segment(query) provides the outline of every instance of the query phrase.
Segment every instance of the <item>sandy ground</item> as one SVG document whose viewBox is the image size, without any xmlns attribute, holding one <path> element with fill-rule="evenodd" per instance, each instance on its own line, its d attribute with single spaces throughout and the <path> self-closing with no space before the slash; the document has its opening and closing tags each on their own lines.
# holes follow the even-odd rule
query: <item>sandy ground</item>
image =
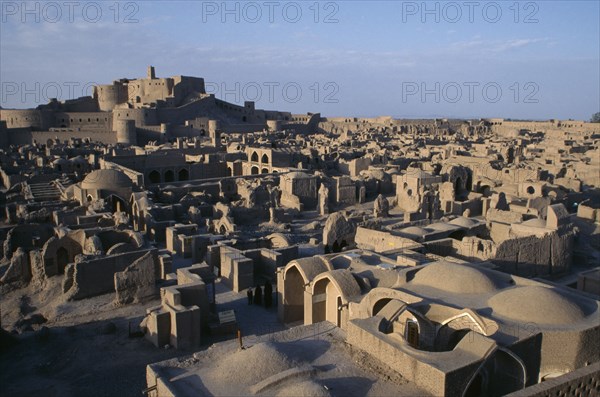
<svg viewBox="0 0 600 397">
<path fill-rule="evenodd" d="M 158 299 L 140 304 L 117 307 L 113 305 L 114 293 L 83 300 L 70 302 L 64 300 L 60 284 L 63 278 L 55 277 L 50 279 L 44 291 L 38 293 L 29 287 L 2 294 L 0 301 L 3 330 L 19 332 L 18 343 L 7 351 L 0 352 L 0 396 L 38 396 L 42 397 L 97 396 L 140 396 L 142 390 L 146 388 L 145 365 L 170 358 L 188 355 L 193 352 L 157 348 L 143 338 L 130 338 L 128 329 L 130 324 L 133 330 L 140 323 L 148 307 L 156 306 L 160 303 Z M 275 332 L 286 328 L 276 320 L 276 308 L 267 309 L 262 306 L 248 306 L 246 292 L 234 293 L 218 282 L 216 287 L 218 311 L 234 309 L 245 340 L 251 344 Z M 215 341 L 231 339 L 234 335 L 204 338 L 205 344 L 201 350 L 205 349 Z M 29 331 L 23 319 L 39 318 L 41 314 L 47 321 L 40 324 L 29 324 Z M 112 333 L 110 324 L 114 324 L 116 329 Z"/>
<path fill-rule="evenodd" d="M 140 396 L 145 386 L 145 364 L 183 354 L 173 349 L 158 349 L 142 338 L 129 338 L 129 323 L 135 328 L 145 315 L 145 308 L 158 304 L 159 300 L 116 308 L 111 304 L 115 294 L 108 294 L 90 299 L 74 302 L 65 302 L 61 297 L 60 278 L 53 278 L 45 292 L 36 293 L 27 288 L 3 294 L 0 302 L 2 309 L 2 327 L 6 330 L 20 329 L 22 333 L 18 337 L 18 343 L 0 354 L 0 396 L 58 396 L 62 397 L 77 396 Z M 19 320 L 42 314 L 48 321 L 42 324 L 32 324 L 30 331 L 23 330 L 24 326 L 19 327 Z M 47 326 L 47 330 L 40 329 Z"/>
</svg>

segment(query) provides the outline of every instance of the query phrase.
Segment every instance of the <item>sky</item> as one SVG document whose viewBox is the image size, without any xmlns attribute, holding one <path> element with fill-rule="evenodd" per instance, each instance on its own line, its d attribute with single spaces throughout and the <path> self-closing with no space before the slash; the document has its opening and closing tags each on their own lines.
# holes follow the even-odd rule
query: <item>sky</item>
<svg viewBox="0 0 600 397">
<path fill-rule="evenodd" d="M 90 94 L 92 84 L 108 84 L 117 79 L 145 77 L 147 65 L 154 65 L 158 77 L 181 75 L 204 77 L 207 91 L 229 102 L 240 104 L 247 100 L 255 100 L 257 108 L 297 113 L 318 112 L 325 116 L 420 118 L 446 117 L 467 118 L 495 117 L 541 120 L 549 118 L 587 120 L 600 109 L 600 1 L 462 1 L 448 2 L 424 1 L 120 1 L 0 1 L 0 106 L 7 108 L 27 108 L 46 103 L 52 96 L 63 100 Z"/>
</svg>

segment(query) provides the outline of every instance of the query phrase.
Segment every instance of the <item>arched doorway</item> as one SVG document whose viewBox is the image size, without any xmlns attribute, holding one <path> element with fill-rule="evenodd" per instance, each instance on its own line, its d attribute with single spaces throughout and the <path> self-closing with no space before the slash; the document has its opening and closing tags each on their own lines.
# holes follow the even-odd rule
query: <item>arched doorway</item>
<svg viewBox="0 0 600 397">
<path fill-rule="evenodd" d="M 336 286 L 331 281 L 328 277 L 319 280 L 315 283 L 313 295 L 313 305 L 312 309 L 313 315 L 313 319 L 312 323 L 316 323 L 322 321 L 328 321 L 340 327 L 341 321 L 338 313 L 338 309 L 341 305 L 341 295 Z"/>
<path fill-rule="evenodd" d="M 189 173 L 187 169 L 181 169 L 178 173 L 178 180 L 181 181 L 185 181 L 189 180 Z"/>
<path fill-rule="evenodd" d="M 335 253 L 339 253 L 341 249 L 340 248 L 339 244 L 338 244 L 337 240 L 335 241 L 334 242 L 332 246 L 332 252 Z"/>
<path fill-rule="evenodd" d="M 461 177 L 457 177 L 454 183 L 455 194 L 463 193 L 462 192 L 462 188 L 463 190 L 462 184 L 463 182 Z"/>
<path fill-rule="evenodd" d="M 115 195 L 111 195 L 109 198 L 110 207 L 113 213 L 116 212 L 126 212 L 127 207 L 125 201 L 119 197 Z"/>
<path fill-rule="evenodd" d="M 61 247 L 57 250 L 56 254 L 57 260 L 57 270 L 58 274 L 64 274 L 64 271 L 66 266 L 69 262 L 69 257 L 67 249 L 63 247 Z"/>
<path fill-rule="evenodd" d="M 297 321 L 304 321 L 304 279 L 297 266 L 293 266 L 288 269 L 284 276 L 284 294 L 283 298 L 284 312 L 284 323 L 296 322 Z"/>
<path fill-rule="evenodd" d="M 165 182 L 173 182 L 174 180 L 174 172 L 171 170 L 167 170 L 164 174 L 164 178 Z"/>
<path fill-rule="evenodd" d="M 259 173 L 259 168 L 257 166 L 253 166 L 251 169 L 251 174 L 254 175 L 258 175 Z"/>
<path fill-rule="evenodd" d="M 270 171 L 266 168 L 263 168 L 261 171 L 262 174 L 268 174 L 269 172 Z"/>
<path fill-rule="evenodd" d="M 151 183 L 156 184 L 156 183 L 160 183 L 161 179 L 160 173 L 156 170 L 154 170 L 150 172 L 148 176 Z"/>
</svg>

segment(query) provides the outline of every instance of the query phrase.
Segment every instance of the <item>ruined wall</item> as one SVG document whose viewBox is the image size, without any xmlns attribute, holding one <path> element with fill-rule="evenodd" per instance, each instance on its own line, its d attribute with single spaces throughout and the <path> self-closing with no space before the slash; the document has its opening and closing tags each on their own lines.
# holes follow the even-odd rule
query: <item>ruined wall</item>
<svg viewBox="0 0 600 397">
<path fill-rule="evenodd" d="M 358 227 L 355 237 L 355 241 L 358 248 L 369 250 L 380 253 L 395 251 L 406 249 L 414 249 L 420 247 L 420 244 L 408 239 L 398 236 L 396 236 L 388 232 L 378 231 L 361 227 Z"/>
<path fill-rule="evenodd" d="M 220 249 L 220 262 L 221 276 L 226 285 L 227 285 L 235 292 L 239 292 L 254 285 L 254 261 L 251 259 L 244 256 L 240 250 L 226 246 L 222 246 Z"/>
<path fill-rule="evenodd" d="M 76 263 L 69 265 L 66 271 L 64 285 L 64 290 L 69 300 L 76 300 L 113 292 L 115 287 L 114 273 L 123 271 L 131 264 L 148 253 L 148 249 L 139 251 L 131 252 L 97 258 Z M 156 251 L 152 249 L 155 266 L 159 267 Z"/>
<path fill-rule="evenodd" d="M 549 233 L 543 236 L 530 236 L 513 238 L 497 243 L 496 253 L 492 261 L 500 267 L 502 271 L 525 277 L 533 277 L 543 275 L 560 274 L 569 270 L 571 265 L 571 256 L 574 238 L 574 233 L 571 231 L 562 231 Z"/>
<path fill-rule="evenodd" d="M 149 251 L 144 255 L 129 266 L 122 272 L 116 272 L 114 275 L 114 286 L 116 294 L 115 303 L 119 305 L 138 302 L 148 299 L 156 294 L 155 280 L 156 261 L 155 252 Z"/>
</svg>

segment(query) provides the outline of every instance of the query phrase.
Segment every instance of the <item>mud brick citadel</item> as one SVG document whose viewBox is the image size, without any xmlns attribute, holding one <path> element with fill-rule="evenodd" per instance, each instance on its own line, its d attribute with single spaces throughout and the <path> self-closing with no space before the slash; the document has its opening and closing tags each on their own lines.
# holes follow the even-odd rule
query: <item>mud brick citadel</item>
<svg viewBox="0 0 600 397">
<path fill-rule="evenodd" d="M 30 110 L 0 109 L 0 269 L 2 353 L 18 357 L 3 372 L 12 379 L 3 392 L 32 394 L 52 387 L 91 395 L 144 393 L 151 397 L 202 395 L 336 396 L 351 395 L 539 396 L 594 395 L 600 386 L 600 124 L 570 120 L 520 121 L 497 119 L 456 119 L 332 118 L 256 108 L 254 103 L 233 104 L 206 93 L 204 78 L 181 76 L 159 78 L 150 66 L 146 78 L 122 79 L 94 87 L 93 96 L 49 103 Z M 110 384 L 82 376 L 79 370 L 90 356 L 98 357 L 98 368 L 115 377 Z M 102 363 L 122 361 L 118 374 Z M 24 358 L 36 351 L 42 361 L 31 364 Z"/>
</svg>

